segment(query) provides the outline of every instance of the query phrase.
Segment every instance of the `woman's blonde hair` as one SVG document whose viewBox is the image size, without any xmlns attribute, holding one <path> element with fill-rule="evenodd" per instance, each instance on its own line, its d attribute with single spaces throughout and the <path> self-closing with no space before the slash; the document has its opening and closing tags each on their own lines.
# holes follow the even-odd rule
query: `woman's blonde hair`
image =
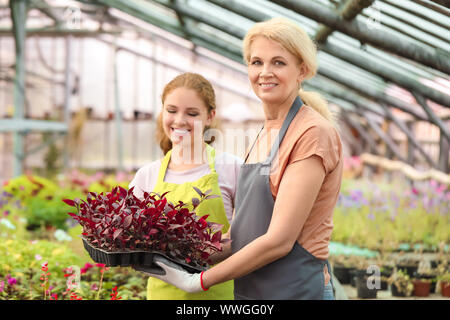
<svg viewBox="0 0 450 320">
<path fill-rule="evenodd" d="M 212 110 L 216 110 L 216 101 L 214 89 L 209 81 L 199 74 L 193 73 L 183 73 L 171 80 L 164 88 L 161 98 L 162 106 L 167 96 L 167 95 L 177 88 L 184 88 L 191 89 L 197 92 L 198 96 L 204 101 L 208 114 L 210 114 Z M 156 138 L 165 156 L 168 151 L 172 149 L 172 143 L 169 137 L 165 134 L 162 123 L 162 119 L 163 111 L 161 111 L 157 119 Z M 205 126 L 205 131 L 210 128 L 215 127 L 214 123 L 210 126 Z M 213 141 L 204 141 L 207 143 L 211 143 Z"/>
<path fill-rule="evenodd" d="M 255 38 L 259 36 L 265 37 L 282 45 L 288 51 L 298 58 L 300 63 L 304 64 L 306 68 L 306 73 L 304 79 L 309 79 L 315 76 L 318 68 L 317 55 L 317 49 L 315 44 L 304 30 L 292 21 L 288 19 L 280 17 L 276 17 L 266 21 L 254 24 L 249 30 L 243 40 L 243 52 L 244 60 L 248 66 L 251 56 L 250 48 Z M 327 101 L 319 94 L 315 92 L 311 92 L 303 91 L 300 86 L 299 95 L 305 104 L 313 108 L 328 120 L 333 121 L 332 114 L 328 107 Z"/>
</svg>

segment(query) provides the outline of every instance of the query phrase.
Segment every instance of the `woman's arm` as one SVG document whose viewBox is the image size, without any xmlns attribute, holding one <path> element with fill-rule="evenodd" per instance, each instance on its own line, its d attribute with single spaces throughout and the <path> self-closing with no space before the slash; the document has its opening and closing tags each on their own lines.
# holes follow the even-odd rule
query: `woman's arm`
<svg viewBox="0 0 450 320">
<path fill-rule="evenodd" d="M 291 164 L 287 167 L 280 184 L 271 221 L 267 233 L 259 237 L 222 262 L 203 273 L 202 280 L 205 287 L 209 287 L 229 280 L 241 277 L 278 259 L 288 254 L 297 240 L 322 185 L 325 175 L 325 170 L 320 157 L 314 155 L 306 159 Z"/>
</svg>

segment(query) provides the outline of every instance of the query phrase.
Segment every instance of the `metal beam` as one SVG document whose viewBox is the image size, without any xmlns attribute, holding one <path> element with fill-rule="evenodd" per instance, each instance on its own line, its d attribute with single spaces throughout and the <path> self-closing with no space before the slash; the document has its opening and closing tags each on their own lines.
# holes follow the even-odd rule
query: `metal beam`
<svg viewBox="0 0 450 320">
<path fill-rule="evenodd" d="M 433 101 L 446 107 L 450 107 L 450 96 L 442 93 L 439 91 L 426 86 L 411 76 L 406 76 L 399 73 L 393 68 L 387 64 L 383 64 L 374 60 L 370 55 L 357 51 L 358 50 L 351 51 L 338 44 L 334 44 L 329 41 L 327 43 L 319 46 L 321 50 L 340 59 L 341 59 L 370 72 L 382 78 L 387 81 L 391 81 L 408 90 L 418 92 Z"/>
<path fill-rule="evenodd" d="M 16 118 L 12 119 L 0 119 L 0 133 L 13 132 L 19 134 L 23 134 L 35 131 L 40 132 L 44 131 L 49 132 L 67 132 L 68 127 L 66 123 L 62 122 L 49 121 L 43 120 L 39 120 L 25 119 Z M 23 151 L 22 154 L 23 157 Z"/>
<path fill-rule="evenodd" d="M 72 77 L 71 73 L 72 65 L 72 53 L 73 55 L 72 48 L 73 40 L 72 36 L 68 36 L 65 40 L 65 70 L 64 74 L 65 78 L 64 93 L 63 116 L 64 121 L 69 127 L 70 117 L 70 101 L 72 93 Z M 65 168 L 69 168 L 70 162 L 68 148 L 63 148 L 63 163 Z M 68 134 L 65 138 L 68 139 Z"/>
<path fill-rule="evenodd" d="M 14 120 L 20 122 L 24 117 L 25 95 L 25 46 L 26 30 L 25 28 L 27 16 L 27 4 L 26 0 L 18 0 L 14 1 L 10 0 L 10 5 L 12 24 L 12 29 L 14 34 L 15 46 L 15 53 L 16 57 L 15 64 L 15 72 L 13 93 L 14 99 Z M 16 131 L 13 133 L 14 147 L 14 158 L 13 175 L 16 176 L 21 175 L 23 171 L 24 145 L 24 139 L 23 132 Z M 1 125 L 0 128 L 4 128 Z"/>
<path fill-rule="evenodd" d="M 365 85 L 329 68 L 323 67 L 319 67 L 320 74 L 328 78 L 345 85 L 350 88 L 363 95 L 371 97 L 377 101 L 381 101 L 400 110 L 410 114 L 414 116 L 415 118 L 426 121 L 429 121 L 426 115 L 419 113 L 405 105 L 406 103 L 394 97 L 384 94 L 386 93 L 375 90 L 369 86 Z"/>
<path fill-rule="evenodd" d="M 336 13 L 320 4 L 312 1 L 278 0 L 269 0 L 272 2 L 294 11 L 300 14 L 348 35 L 354 38 L 382 49 L 420 63 L 450 75 L 450 60 L 449 55 L 444 52 L 418 45 L 415 42 L 399 37 L 393 33 L 376 30 L 371 30 L 363 23 L 356 20 L 350 21 L 346 21 Z"/>
<path fill-rule="evenodd" d="M 30 8 L 35 8 L 37 9 L 46 15 L 55 22 L 55 26 L 59 27 L 62 23 L 63 17 L 60 17 L 56 11 L 44 1 L 40 0 L 30 0 Z"/>
<path fill-rule="evenodd" d="M 364 54 L 355 50 L 353 51 L 341 44 L 335 45 L 329 42 L 319 45 L 319 49 L 333 56 L 350 63 L 364 70 L 366 70 L 382 78 L 387 81 L 391 81 L 409 90 L 413 90 L 420 93 L 429 99 L 434 101 L 439 104 L 450 107 L 450 96 L 443 94 L 437 90 L 431 88 L 424 85 L 412 77 L 407 77 L 400 74 L 397 70 L 386 63 L 381 63 L 374 60 L 370 55 Z M 210 2 L 225 9 L 245 17 L 256 22 L 267 20 L 272 17 L 255 10 L 250 10 L 244 5 L 232 0 L 207 0 Z M 421 118 L 427 119 L 423 115 Z M 413 114 L 417 117 L 417 113 Z"/>
<path fill-rule="evenodd" d="M 347 115 L 344 111 L 343 113 L 342 111 L 341 116 L 348 126 L 355 128 L 355 129 L 367 143 L 369 145 L 369 149 L 372 153 L 379 154 L 378 149 L 378 147 L 375 141 L 372 137 L 368 132 L 366 128 L 363 127 L 361 123 L 352 119 L 350 115 Z"/>
<path fill-rule="evenodd" d="M 450 8 L 450 0 L 431 0 L 431 1 L 443 6 L 447 8 Z"/>
<path fill-rule="evenodd" d="M 116 31 L 100 30 L 102 29 L 96 30 L 74 29 L 47 28 L 30 28 L 26 29 L 26 36 L 36 36 L 34 35 L 45 37 L 62 37 L 70 35 L 74 37 L 95 37 L 100 35 L 105 34 L 117 35 L 121 33 L 121 31 Z M 0 28 L 0 37 L 9 37 L 13 34 L 13 30 L 8 28 Z"/>
<path fill-rule="evenodd" d="M 349 21 L 353 20 L 364 8 L 370 7 L 375 0 L 349 0 L 346 2 L 340 2 L 340 8 L 338 9 L 338 13 L 344 20 Z M 314 38 L 317 43 L 321 44 L 325 43 L 329 35 L 331 35 L 334 30 L 326 25 L 322 25 L 317 31 Z"/>
<path fill-rule="evenodd" d="M 389 107 L 384 104 L 385 103 L 380 103 L 381 107 L 382 106 L 386 113 L 387 118 L 393 121 L 402 132 L 406 135 L 409 142 L 410 143 L 415 147 L 424 158 L 428 164 L 437 169 L 438 165 L 438 164 L 431 159 L 431 158 L 425 151 L 420 144 L 414 137 L 413 133 L 407 128 L 406 124 L 405 124 L 393 114 Z M 413 165 L 413 162 L 409 164 Z"/>
<path fill-rule="evenodd" d="M 147 22 L 188 40 L 195 44 L 227 57 L 228 58 L 238 62 L 242 63 L 242 57 L 240 49 L 230 44 L 225 43 L 213 37 L 192 28 L 188 25 L 186 29 L 181 29 L 178 20 L 172 19 L 169 17 L 160 15 L 156 12 L 152 10 L 145 3 L 141 3 L 131 0 L 97 0 L 97 2 L 117 9 L 135 17 L 143 21 Z"/>
<path fill-rule="evenodd" d="M 402 155 L 400 151 L 397 147 L 394 141 L 387 135 L 385 133 L 379 126 L 376 122 L 369 117 L 367 117 L 363 114 L 361 110 L 357 109 L 356 109 L 359 114 L 366 119 L 366 120 L 368 124 L 385 143 L 389 150 L 400 160 L 406 162 L 406 158 Z"/>
<path fill-rule="evenodd" d="M 118 155 L 117 153 L 118 159 L 118 168 L 120 171 L 124 169 L 123 145 L 122 122 L 122 116 L 120 98 L 120 90 L 118 68 L 117 63 L 118 51 L 116 47 L 113 48 L 114 52 L 113 64 L 114 82 L 115 117 L 116 131 L 116 139 L 118 143 L 117 149 Z"/>
<path fill-rule="evenodd" d="M 382 92 L 368 86 L 361 86 L 361 82 L 356 79 L 347 77 L 341 73 L 319 65 L 318 73 L 354 89 L 358 92 L 371 97 L 377 100 L 381 100 L 403 111 L 411 114 L 417 118 L 428 121 L 425 115 L 422 115 L 409 108 L 401 101 L 393 97 L 388 97 Z M 186 6 L 182 7 L 178 6 L 177 9 L 183 14 L 191 18 L 219 29 L 235 37 L 242 38 L 245 36 L 245 31 L 239 28 L 234 27 L 231 25 L 221 21 L 207 17 L 199 12 L 191 9 Z M 155 0 L 159 3 L 173 9 L 173 5 L 165 3 L 161 0 Z M 226 5 L 221 1 L 213 0 L 212 3 Z M 263 15 L 259 15 L 259 18 L 263 18 Z"/>
<path fill-rule="evenodd" d="M 448 128 L 445 124 L 433 111 L 428 105 L 425 98 L 416 92 L 412 91 L 411 92 L 411 93 L 414 97 L 416 101 L 420 104 L 427 114 L 429 118 L 429 121 L 435 124 L 436 125 L 440 128 L 441 135 L 445 136 L 446 140 L 450 142 L 450 134 L 448 130 Z"/>
<path fill-rule="evenodd" d="M 242 40 L 246 32 L 242 28 L 236 27 L 232 24 L 228 22 L 221 22 L 216 18 L 212 16 L 206 15 L 186 5 L 182 5 L 177 2 L 174 4 L 166 2 L 162 0 L 152 0 L 155 2 L 173 10 L 189 18 L 206 24 L 214 27 L 226 33 L 236 37 Z"/>
</svg>

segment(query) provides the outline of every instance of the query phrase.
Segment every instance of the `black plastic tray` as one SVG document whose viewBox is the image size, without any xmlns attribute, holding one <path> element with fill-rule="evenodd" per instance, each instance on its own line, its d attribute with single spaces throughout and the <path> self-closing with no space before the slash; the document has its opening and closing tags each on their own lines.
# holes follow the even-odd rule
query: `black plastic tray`
<svg viewBox="0 0 450 320">
<path fill-rule="evenodd" d="M 127 267 L 131 266 L 138 271 L 144 271 L 157 274 L 164 274 L 164 271 L 159 266 L 154 263 L 154 259 L 156 255 L 162 256 L 171 261 L 183 267 L 187 271 L 191 273 L 198 273 L 207 269 L 208 268 L 196 267 L 175 259 L 159 252 L 145 251 L 141 250 L 131 251 L 121 251 L 109 252 L 92 246 L 86 239 L 82 238 L 84 247 L 87 251 L 92 259 L 97 263 L 101 263 L 108 267 L 117 267 L 115 266 Z"/>
</svg>

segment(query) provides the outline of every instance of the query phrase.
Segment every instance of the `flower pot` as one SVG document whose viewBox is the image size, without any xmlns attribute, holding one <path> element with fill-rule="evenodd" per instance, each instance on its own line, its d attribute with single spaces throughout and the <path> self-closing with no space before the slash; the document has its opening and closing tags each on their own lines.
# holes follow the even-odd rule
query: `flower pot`
<svg viewBox="0 0 450 320">
<path fill-rule="evenodd" d="M 360 277 L 364 277 L 367 276 L 366 271 L 367 270 L 353 269 L 351 270 L 350 271 L 350 282 L 351 286 L 356 287 L 356 279 Z"/>
<path fill-rule="evenodd" d="M 436 276 L 428 274 L 423 274 L 415 273 L 415 276 L 413 276 L 417 279 L 425 279 L 430 280 L 430 293 L 434 293 L 436 288 Z"/>
<path fill-rule="evenodd" d="M 396 285 L 395 284 L 391 284 L 391 290 L 392 296 L 399 297 L 404 297 L 406 296 L 405 292 L 401 292 L 398 290 Z"/>
<path fill-rule="evenodd" d="M 333 273 L 342 285 L 343 284 L 350 284 L 351 280 L 351 271 L 355 269 L 351 267 L 335 266 L 333 268 Z"/>
<path fill-rule="evenodd" d="M 413 282 L 414 286 L 414 290 L 413 292 L 414 296 L 422 297 L 426 297 L 429 296 L 431 284 L 431 282 L 427 281 L 418 280 L 414 280 Z"/>
<path fill-rule="evenodd" d="M 380 290 L 388 290 L 388 281 L 386 280 L 380 280 Z"/>
<path fill-rule="evenodd" d="M 410 296 L 404 291 L 406 290 L 400 291 L 394 283 L 392 284 L 391 285 L 391 292 L 392 296 L 401 297 L 405 297 Z"/>
<path fill-rule="evenodd" d="M 377 297 L 377 292 L 378 290 L 374 288 L 373 289 L 369 289 L 367 285 L 367 277 L 355 277 L 356 286 L 357 290 L 357 294 L 358 298 L 368 299 L 373 299 Z"/>
<path fill-rule="evenodd" d="M 101 263 L 111 267 L 117 266 L 126 267 L 133 266 L 139 268 L 138 266 L 145 267 L 146 271 L 153 269 L 152 271 L 156 273 L 160 273 L 162 269 L 153 262 L 156 255 L 160 255 L 181 266 L 187 271 L 191 273 L 197 273 L 205 270 L 205 268 L 193 266 L 174 258 L 168 256 L 160 252 L 156 252 L 140 250 L 132 250 L 116 251 L 112 252 L 103 250 L 92 246 L 87 240 L 83 238 L 84 247 L 88 252 L 91 258 L 97 263 Z"/>
<path fill-rule="evenodd" d="M 446 297 L 450 297 L 450 282 L 446 281 L 441 281 L 441 292 L 442 296 Z"/>
</svg>

